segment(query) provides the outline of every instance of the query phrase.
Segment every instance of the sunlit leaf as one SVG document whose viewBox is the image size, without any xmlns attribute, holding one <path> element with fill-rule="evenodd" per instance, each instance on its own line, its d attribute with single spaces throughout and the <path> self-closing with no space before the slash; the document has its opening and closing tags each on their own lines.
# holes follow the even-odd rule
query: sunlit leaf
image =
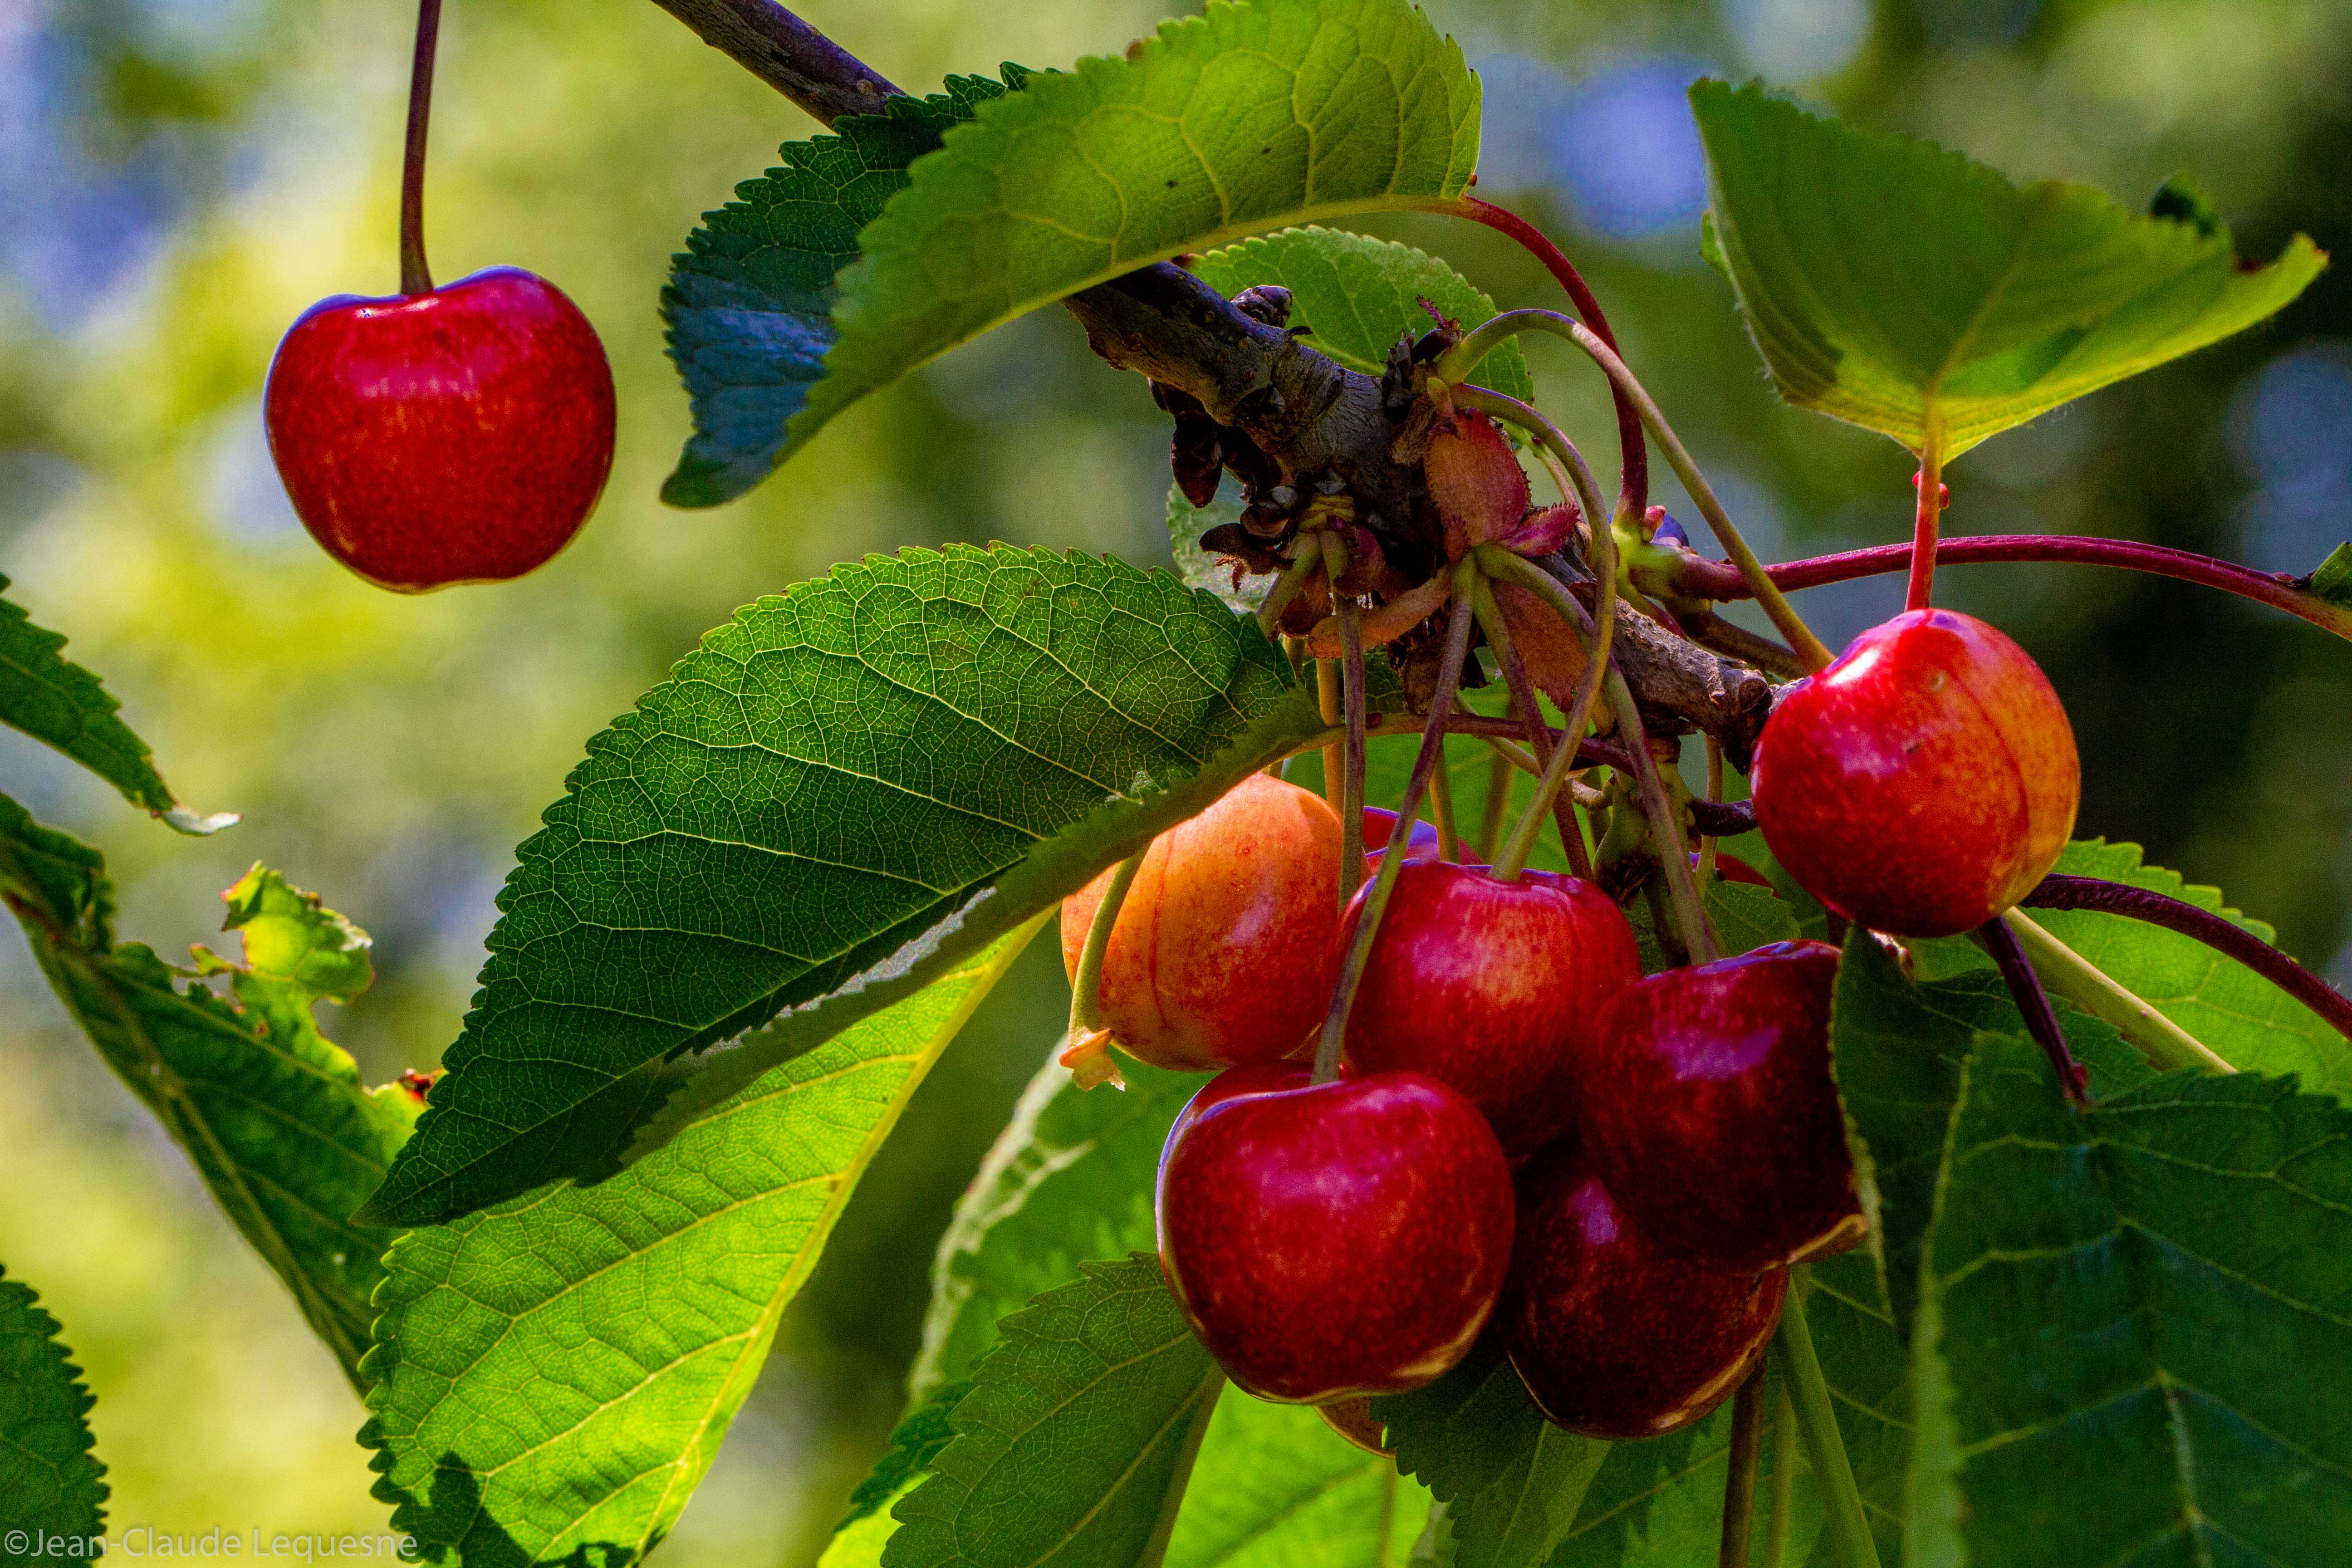
<svg viewBox="0 0 2352 1568">
<path fill-rule="evenodd" d="M 2326 262 L 2301 235 L 2272 266 L 2241 268 L 2228 231 L 2217 222 L 2131 214 L 2087 186 L 2049 180 L 2017 188 L 1992 170 L 1931 144 L 1853 128 L 1747 87 L 1702 80 L 1691 95 L 1709 164 L 1713 233 L 1759 351 L 1789 401 L 1885 434 L 1916 451 L 1938 426 L 1946 458 L 2081 395 L 2199 349 L 2263 320 L 2297 297 Z"/>
<path fill-rule="evenodd" d="M 86 1544 L 104 1528 L 105 1467 L 92 1456 L 93 1439 L 86 1418 L 93 1402 L 58 1335 L 59 1323 L 38 1304 L 37 1294 L 0 1269 L 0 1521 L 9 1528 L 0 1556 L 11 1563 L 88 1563 L 98 1556 Z M 28 1551 L 24 1532 L 32 1532 L 40 1548 Z"/>
<path fill-rule="evenodd" d="M 503 890 L 481 991 L 422 1123 L 369 1212 L 400 1224 L 434 1223 L 559 1177 L 600 1169 L 660 1089 L 656 1064 L 798 1009 L 700 1076 L 709 1094 L 726 1094 L 983 949 L 1318 728 L 1316 703 L 1255 626 L 1170 577 L 1080 555 L 961 546 L 870 558 L 743 610 L 591 745 Z M 695 1087 L 665 1108 L 656 1143 L 708 1108 Z"/>
<path fill-rule="evenodd" d="M 841 274 L 834 319 L 840 333 L 821 381 L 790 425 L 788 452 L 852 402 L 958 343 L 1037 307 L 1142 266 L 1286 223 L 1433 205 L 1461 194 L 1472 175 L 1478 142 L 1479 89 L 1458 48 L 1404 0 L 1242 0 L 1161 27 L 1124 58 L 1082 59 L 1070 72 L 1031 77 L 1024 90 L 987 103 L 913 170 L 911 182 L 858 237 L 862 258 Z"/>
<path fill-rule="evenodd" d="M 416 1097 L 399 1086 L 364 1089 L 352 1058 L 320 1035 L 312 1014 L 320 1000 L 348 1001 L 373 978 L 366 933 L 258 865 L 226 893 L 226 929 L 244 934 L 247 962 L 240 965 L 197 948 L 195 974 L 228 978 L 233 1002 L 167 966 L 145 945 L 115 945 L 109 927 L 113 897 L 99 854 L 31 821 L 15 803 L 0 796 L 0 885 L 54 991 L 114 1070 L 182 1145 L 237 1229 L 293 1292 L 305 1316 L 358 1387 L 387 1231 L 348 1217 L 383 1175 L 418 1115 Z"/>
<path fill-rule="evenodd" d="M 925 1072 L 1027 940 L 1034 924 L 809 1053 L 772 1069 L 656 1152 L 595 1186 L 564 1185 L 401 1239 L 389 1255 L 375 1345 L 366 1363 L 373 1416 L 363 1433 L 396 1529 L 415 1535 L 429 1555 L 476 1568 L 579 1560 L 622 1568 L 661 1540 L 689 1500 L 772 1346 L 778 1320 L 813 1269 L 834 1224 Z"/>
<path fill-rule="evenodd" d="M 1222 1396 L 1197 1461 L 1166 1560 L 1167 1568 L 1402 1568 L 1426 1523 L 1432 1499 L 1424 1489 L 1400 1477 L 1394 1463 L 1348 1444 L 1310 1407 L 1272 1405 L 1229 1387 Z"/>
<path fill-rule="evenodd" d="M 2328 603 L 2347 609 L 2352 609 L 2352 542 L 2340 543 L 2310 575 L 2305 584 L 2311 593 Z"/>
</svg>

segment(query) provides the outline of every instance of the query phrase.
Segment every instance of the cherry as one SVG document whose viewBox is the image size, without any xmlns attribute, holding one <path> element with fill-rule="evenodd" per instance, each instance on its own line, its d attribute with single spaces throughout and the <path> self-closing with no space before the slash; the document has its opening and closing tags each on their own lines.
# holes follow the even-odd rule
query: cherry
<svg viewBox="0 0 2352 1568">
<path fill-rule="evenodd" d="M 1340 827 L 1338 816 L 1319 795 L 1262 773 L 1253 773 L 1200 815 L 1158 837 L 1146 854 L 1108 938 L 1098 995 L 1102 1020 L 1117 1046 L 1155 1067 L 1193 1072 L 1278 1058 L 1294 1050 L 1322 1020 L 1336 976 Z M 1106 872 L 1063 902 L 1060 929 L 1066 970 L 1074 978 L 1088 930 L 1113 873 Z"/>
<path fill-rule="evenodd" d="M 1178 1112 L 1162 1144 L 1161 1160 L 1163 1164 L 1180 1137 L 1194 1120 L 1212 1107 L 1240 1097 L 1305 1088 L 1311 1082 L 1311 1072 L 1305 1062 L 1285 1059 L 1252 1063 L 1227 1068 L 1202 1086 Z M 1346 1063 L 1342 1064 L 1341 1078 L 1350 1076 Z"/>
<path fill-rule="evenodd" d="M 1226 1099 L 1197 1115 L 1164 1154 L 1156 1201 L 1160 1256 L 1177 1300 L 1204 1345 L 1244 1391 L 1274 1402 L 1316 1404 L 1409 1391 L 1438 1377 L 1465 1353 L 1490 1316 L 1508 1263 L 1514 1214 L 1509 1169 L 1486 1121 L 1469 1102 L 1432 1078 L 1398 1072 Z"/>
<path fill-rule="evenodd" d="M 1751 783 L 1758 820 L 1769 848 L 1798 882 L 1832 910 L 1866 926 L 1908 937 L 1941 937 L 1973 930 L 2011 905 L 2052 869 L 2072 830 L 2079 800 L 2080 765 L 2072 731 L 2059 699 L 2030 656 L 1992 626 L 1948 610 L 1909 611 L 1858 637 L 1833 664 L 1788 689 L 1761 732 Z"/>
<path fill-rule="evenodd" d="M 1368 867 L 1374 873 L 1393 833 L 1399 814 L 1391 810 L 1367 806 L 1362 810 L 1362 832 Z M 1417 818 L 1407 839 L 1407 859 L 1412 860 L 1436 860 L 1442 853 L 1441 840 L 1434 825 Z"/>
<path fill-rule="evenodd" d="M 299 517 L 329 554 L 377 585 L 409 592 L 520 576 L 545 563 L 574 536 L 604 489 L 614 452 L 615 399 L 610 367 L 592 325 L 554 285 L 520 268 L 495 268 L 418 294 L 389 298 L 331 297 L 304 312 L 279 344 L 266 384 L 265 421 L 273 456 Z"/>
<path fill-rule="evenodd" d="M 1533 870 L 1507 884 L 1469 867 L 1411 859 L 1401 870 L 1370 950 L 1349 1019 L 1345 1048 L 1363 1072 L 1407 1070 L 1427 1073 L 1465 1095 L 1487 1116 L 1507 1152 L 1516 1158 L 1531 1152 L 1567 1125 L 1602 1012 L 1611 999 L 1641 977 L 1637 941 L 1618 906 L 1590 882 Z M 1350 942 L 1368 894 L 1360 891 L 1340 923 L 1339 943 Z"/>
<path fill-rule="evenodd" d="M 1767 1269 L 1842 1250 L 1864 1234 L 1840 1100 L 1832 1073 L 1827 1037 L 1839 954 L 1821 942 L 1788 942 L 1703 965 L 1663 971 L 1627 989 L 1609 1010 L 1591 1072 L 1597 1087 L 1579 1101 L 1579 1125 L 1594 1171 L 1658 1245 L 1709 1267 L 1738 1271 Z"/>
<path fill-rule="evenodd" d="M 1650 1238 L 1594 1173 L 1571 1140 L 1561 1140 L 1522 1167 L 1517 1183 L 1517 1235 L 1497 1321 L 1505 1348 L 1534 1402 L 1554 1424 L 1590 1436 L 1626 1441 L 1670 1432 L 1699 1420 L 1738 1389 L 1757 1366 L 1777 1325 L 1786 1289 L 1786 1273 L 1737 1274 L 1711 1269 L 1673 1256 Z"/>
<path fill-rule="evenodd" d="M 1717 872 L 1722 880 L 1760 887 L 1769 891 L 1775 889 L 1769 879 L 1740 858 L 1719 850 L 1717 857 Z M 1689 857 L 1695 871 L 1700 858 L 1696 852 L 1692 852 Z"/>
</svg>

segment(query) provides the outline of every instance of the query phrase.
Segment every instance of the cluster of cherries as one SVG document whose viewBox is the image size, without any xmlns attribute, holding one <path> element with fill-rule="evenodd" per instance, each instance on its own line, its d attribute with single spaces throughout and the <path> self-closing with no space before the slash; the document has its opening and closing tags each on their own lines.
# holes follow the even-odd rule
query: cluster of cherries
<svg viewBox="0 0 2352 1568">
<path fill-rule="evenodd" d="M 1161 1155 L 1156 1200 L 1160 1257 L 1187 1320 L 1235 1383 L 1261 1398 L 1324 1406 L 1340 1430 L 1370 1441 L 1359 1402 L 1425 1384 L 1454 1364 L 1492 1321 L 1535 1404 L 1564 1428 L 1617 1439 L 1657 1435 L 1700 1419 L 1751 1374 L 1778 1323 L 1791 1265 L 1853 1246 L 1864 1233 L 1829 1052 L 1837 950 L 1804 940 L 1643 977 L 1632 927 L 1610 896 L 1579 878 L 1444 862 L 1433 832 L 1415 826 L 1349 1012 L 1340 1076 L 1317 1084 L 1305 1066 L 1371 885 L 1340 908 L 1341 821 L 1321 796 L 1259 773 L 1150 847 L 1108 932 L 1097 1002 L 1112 1042 L 1147 1063 L 1217 1072 L 1177 1118 Z M 1786 689 L 1762 736 L 1752 780 L 1759 827 L 1790 874 L 1838 915 L 1898 937 L 1956 935 L 1994 918 L 2045 874 L 2072 827 L 2079 783 L 2072 731 L 2047 680 L 2011 640 L 1970 616 L 1910 612 L 1863 636 L 1829 668 Z M 1111 876 L 1065 901 L 1062 944 L 1073 975 Z M 1395 852 L 1392 813 L 1366 811 L 1368 859 Z"/>
</svg>

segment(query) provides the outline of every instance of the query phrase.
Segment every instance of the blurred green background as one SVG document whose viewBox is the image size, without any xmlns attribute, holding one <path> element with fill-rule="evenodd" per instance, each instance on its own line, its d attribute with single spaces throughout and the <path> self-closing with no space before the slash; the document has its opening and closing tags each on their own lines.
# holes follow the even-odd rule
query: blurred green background
<svg viewBox="0 0 2352 1568">
<path fill-rule="evenodd" d="M 217 931 L 215 893 L 261 857 L 374 933 L 379 983 L 324 1024 L 375 1079 L 437 1059 L 466 1005 L 499 884 L 587 738 L 736 605 L 872 549 L 997 537 L 1164 561 L 1165 428 L 1140 384 L 1093 362 L 1072 321 L 1051 310 L 956 353 L 837 422 L 786 472 L 731 509 L 681 514 L 654 499 L 688 426 L 654 308 L 668 259 L 696 219 L 810 122 L 649 4 L 455 0 L 444 31 L 427 219 L 437 275 L 513 262 L 557 279 L 603 331 L 621 388 L 620 458 L 604 506 L 574 548 L 523 584 L 401 599 L 328 563 L 292 519 L 266 454 L 258 395 L 277 335 L 318 296 L 389 290 L 410 6 L 323 0 L 0 0 L 0 574 L 110 684 L 187 804 L 247 818 L 214 840 L 175 838 L 46 752 L 0 732 L 0 789 L 106 848 L 125 892 L 121 931 L 172 957 Z M 1704 177 L 1681 93 L 1696 74 L 1761 75 L 1862 121 L 1935 137 L 2018 175 L 2083 178 L 2136 205 L 2176 169 L 2198 173 L 2256 258 L 2301 228 L 2339 252 L 2352 243 L 2352 9 L 2338 0 L 1437 1 L 1488 87 L 1481 189 L 1550 226 L 1586 266 L 1628 350 L 1759 549 L 1786 557 L 1904 537 L 1911 468 L 1891 443 L 1778 406 L 1717 278 L 1696 258 Z M 68 1030 L 13 934 L 0 939 L 0 1260 L 43 1293 L 90 1377 L 115 1528 L 380 1529 L 349 1391 L 273 1280 L 215 1215 L 185 1163 Z M 2068 702 L 2086 758 L 2082 832 L 2129 839 L 2277 925 L 2289 950 L 2352 982 L 2352 647 L 2203 590 L 2075 568 L 1997 567 L 1947 573 L 1945 600 L 1999 620 L 2042 658 Z M 946 1210 L 1057 1028 L 1066 994 L 1049 942 L 1034 950 L 935 1074 L 870 1175 L 666 1560 L 676 1564 L 809 1562 L 895 1415 Z M 2352 279 L 2339 269 L 2273 324 L 1994 440 L 1953 470 L 1955 532 L 2076 531 L 2143 538 L 2301 573 L 2352 530 Z M 898 82 L 1117 50 L 1157 19 L 1150 4 L 812 0 L 811 17 Z M 1370 226 L 1448 254 L 1505 303 L 1554 300 L 1536 267 L 1484 230 L 1405 219 Z M 1538 346 L 1545 400 L 1599 454 L 1610 427 L 1595 376 Z M 1897 577 L 1807 595 L 1801 606 L 1833 646 L 1900 605 Z"/>
</svg>

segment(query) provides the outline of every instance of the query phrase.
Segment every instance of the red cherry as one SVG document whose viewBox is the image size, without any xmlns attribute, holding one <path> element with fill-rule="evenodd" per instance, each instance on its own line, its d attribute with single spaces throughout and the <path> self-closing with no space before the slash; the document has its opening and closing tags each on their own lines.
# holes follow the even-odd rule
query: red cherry
<svg viewBox="0 0 2352 1568">
<path fill-rule="evenodd" d="M 1374 873 L 1392 835 L 1398 816 L 1397 812 L 1377 807 L 1364 807 L 1362 814 L 1362 832 L 1368 867 Z M 1417 818 L 1408 837 L 1407 860 L 1435 860 L 1441 858 L 1442 848 L 1440 837 L 1434 825 Z"/>
<path fill-rule="evenodd" d="M 1160 1254 L 1175 1297 L 1204 1345 L 1244 1391 L 1274 1402 L 1316 1404 L 1408 1391 L 1435 1379 L 1462 1357 L 1489 1318 L 1507 1266 L 1514 1215 L 1508 1167 L 1486 1121 L 1465 1100 L 1434 1080 L 1416 1074 L 1386 1074 L 1226 1100 L 1199 1114 L 1165 1154 L 1156 1200 Z"/>
<path fill-rule="evenodd" d="M 1735 1392 L 1758 1365 L 1779 1320 L 1788 1276 L 1726 1273 L 1675 1258 L 1651 1240 L 1581 1158 L 1571 1139 L 1552 1145 L 1522 1168 L 1518 1183 L 1518 1226 L 1508 1281 L 1496 1319 L 1502 1341 L 1531 1397 L 1551 1422 L 1578 1433 L 1623 1441 L 1655 1436 L 1691 1425 Z"/>
<path fill-rule="evenodd" d="M 1108 940 L 1099 994 L 1102 1018 L 1117 1045 L 1154 1067 L 1193 1072 L 1283 1057 L 1297 1047 L 1323 1018 L 1335 979 L 1340 829 L 1339 816 L 1319 795 L 1261 773 L 1251 774 L 1201 815 L 1158 837 L 1146 854 Z M 1074 976 L 1090 924 L 1113 873 L 1106 872 L 1062 904 L 1061 931 L 1066 973 Z"/>
<path fill-rule="evenodd" d="M 1718 851 L 1717 858 L 1717 872 L 1724 881 L 1757 886 L 1778 893 L 1769 878 L 1741 858 L 1726 852 Z M 1692 852 L 1689 857 L 1695 870 L 1700 859 L 1696 852 Z"/>
<path fill-rule="evenodd" d="M 1909 611 L 1856 638 L 1830 667 L 1789 689 L 1762 731 L 1751 781 L 1758 820 L 1768 845 L 1793 878 L 1829 908 L 1865 926 L 1904 936 L 1939 937 L 1970 931 L 2014 903 L 2053 868 L 2072 830 L 2079 800 L 2080 771 L 2074 740 L 2062 704 L 2037 666 L 2011 639 L 1985 623 L 1948 610 Z"/>
<path fill-rule="evenodd" d="M 615 396 L 609 364 L 592 325 L 553 284 L 519 268 L 494 268 L 418 295 L 389 298 L 332 297 L 310 308 L 287 332 L 269 368 L 264 417 L 273 456 L 299 516 L 328 553 L 378 586 L 409 592 L 520 576 L 547 562 L 574 536 L 604 489 L 614 452 Z"/>
<path fill-rule="evenodd" d="M 1508 1155 L 1525 1156 L 1565 1127 L 1605 1005 L 1641 976 L 1637 942 L 1622 911 L 1603 892 L 1576 878 L 1530 871 L 1513 883 L 1501 883 L 1480 870 L 1440 862 L 1410 861 L 1402 868 L 1373 942 L 1349 1018 L 1345 1047 L 1357 1067 L 1367 1073 L 1401 1070 L 1426 1073 L 1463 1093 L 1486 1115 Z M 1360 891 L 1341 922 L 1339 942 L 1350 942 L 1368 894 Z"/>
<path fill-rule="evenodd" d="M 1838 953 L 1823 942 L 1790 941 L 1697 967 L 1667 970 L 1644 979 L 1621 995 L 1604 1020 L 1591 1074 L 1607 1090 L 1581 1098 L 1578 1121 L 1594 1171 L 1657 1244 L 1699 1263 L 1737 1272 L 1766 1269 L 1844 1249 L 1864 1235 L 1840 1100 L 1832 1074 L 1828 1034 Z"/>
<path fill-rule="evenodd" d="M 1306 1088 L 1312 1081 L 1308 1065 L 1288 1058 L 1244 1064 L 1223 1070 L 1200 1088 L 1177 1114 L 1163 1142 L 1161 1160 L 1163 1165 L 1181 1133 L 1204 1111 L 1227 1100 L 1257 1094 Z M 1344 1061 L 1341 1068 L 1342 1079 L 1350 1076 Z"/>
</svg>

